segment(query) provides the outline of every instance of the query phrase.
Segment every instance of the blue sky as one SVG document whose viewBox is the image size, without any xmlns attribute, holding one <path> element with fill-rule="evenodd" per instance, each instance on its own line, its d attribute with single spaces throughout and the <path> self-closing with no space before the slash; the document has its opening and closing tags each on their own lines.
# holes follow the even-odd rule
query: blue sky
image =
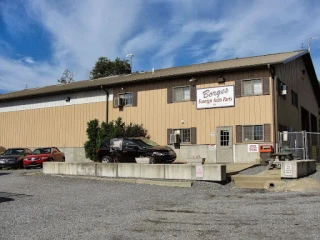
<svg viewBox="0 0 320 240">
<path fill-rule="evenodd" d="M 155 69 L 241 57 L 297 50 L 307 47 L 307 37 L 320 37 L 320 2 L 311 0 L 210 0 L 72 0 L 0 0 L 0 93 L 22 90 L 27 86 L 32 88 L 56 84 L 64 69 L 68 68 L 74 72 L 76 81 L 87 79 L 90 71 L 100 56 L 105 56 L 113 60 L 117 57 L 124 59 L 128 53 L 133 53 L 133 71 L 149 71 L 154 67 Z M 320 75 L 320 39 L 311 40 L 311 53 L 316 71 Z"/>
</svg>

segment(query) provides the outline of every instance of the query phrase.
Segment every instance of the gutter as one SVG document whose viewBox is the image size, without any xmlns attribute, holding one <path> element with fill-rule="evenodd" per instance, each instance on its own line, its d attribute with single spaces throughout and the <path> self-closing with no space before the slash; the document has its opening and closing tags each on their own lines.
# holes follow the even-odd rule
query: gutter
<svg viewBox="0 0 320 240">
<path fill-rule="evenodd" d="M 278 134 L 278 114 L 277 91 L 277 77 L 275 74 L 275 70 L 274 66 L 270 66 L 270 64 L 267 65 L 267 66 L 271 75 L 272 81 L 272 90 L 273 96 L 272 101 L 273 119 L 274 124 L 273 125 L 273 140 L 274 138 L 273 144 L 273 148 L 275 152 L 277 152 L 277 148 L 278 137 L 277 132 Z"/>
<path fill-rule="evenodd" d="M 101 89 L 105 91 L 106 93 L 106 119 L 105 120 L 107 124 L 108 122 L 108 107 L 109 97 L 109 93 L 105 87 L 106 86 L 101 85 Z"/>
</svg>

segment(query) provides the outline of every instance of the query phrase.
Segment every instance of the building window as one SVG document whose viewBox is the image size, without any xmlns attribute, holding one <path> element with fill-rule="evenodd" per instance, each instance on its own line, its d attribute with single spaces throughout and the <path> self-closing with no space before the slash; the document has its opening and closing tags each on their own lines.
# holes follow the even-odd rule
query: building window
<svg viewBox="0 0 320 240">
<path fill-rule="evenodd" d="M 122 93 L 124 94 L 120 94 L 118 95 L 120 100 L 120 98 L 123 99 L 124 99 L 124 106 L 131 106 L 132 104 L 133 94 L 131 93 Z"/>
<path fill-rule="evenodd" d="M 287 86 L 282 82 L 278 79 L 278 96 L 283 99 L 286 100 L 287 90 Z"/>
<path fill-rule="evenodd" d="M 188 101 L 190 100 L 190 86 L 186 86 L 182 87 L 177 87 L 173 88 L 173 102 L 177 102 Z"/>
<path fill-rule="evenodd" d="M 190 137 L 191 133 L 190 135 L 190 130 L 189 128 L 187 129 L 174 129 L 173 132 L 175 134 L 179 134 L 180 136 L 181 143 L 189 143 L 191 142 Z"/>
<path fill-rule="evenodd" d="M 249 80 L 242 80 L 242 88 L 241 86 L 242 92 L 242 96 L 260 95 L 264 94 L 263 93 L 262 84 L 262 80 L 260 79 L 253 79 Z"/>
<path fill-rule="evenodd" d="M 297 93 L 296 93 L 292 90 L 291 90 L 292 104 L 294 106 L 297 108 L 298 108 L 298 97 Z"/>
<path fill-rule="evenodd" d="M 230 139 L 230 135 L 228 130 L 220 130 L 220 146 L 229 146 Z"/>
<path fill-rule="evenodd" d="M 251 125 L 249 126 L 243 126 L 243 131 L 244 141 L 262 141 L 264 138 L 263 132 L 264 133 L 263 129 L 263 125 Z"/>
</svg>

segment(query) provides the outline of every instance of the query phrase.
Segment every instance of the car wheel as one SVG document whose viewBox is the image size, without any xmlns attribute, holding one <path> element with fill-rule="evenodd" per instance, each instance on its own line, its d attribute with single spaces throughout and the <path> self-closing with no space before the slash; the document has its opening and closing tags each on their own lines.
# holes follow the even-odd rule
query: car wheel
<svg viewBox="0 0 320 240">
<path fill-rule="evenodd" d="M 64 159 L 63 157 L 62 162 L 65 162 L 65 158 Z"/>
<path fill-rule="evenodd" d="M 151 156 L 150 159 L 150 164 L 156 164 L 156 162 L 155 158 Z"/>
<path fill-rule="evenodd" d="M 109 163 L 113 162 L 113 159 L 109 156 L 104 156 L 101 160 L 102 163 Z"/>
</svg>

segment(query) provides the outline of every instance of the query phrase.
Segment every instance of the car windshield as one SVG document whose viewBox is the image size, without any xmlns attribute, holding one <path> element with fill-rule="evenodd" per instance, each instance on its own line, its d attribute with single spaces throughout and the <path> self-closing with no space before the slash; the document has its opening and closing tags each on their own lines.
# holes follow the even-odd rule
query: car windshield
<svg viewBox="0 0 320 240">
<path fill-rule="evenodd" d="M 156 143 L 147 138 L 140 138 L 135 140 L 144 146 L 149 147 L 158 146 L 160 145 Z"/>
<path fill-rule="evenodd" d="M 40 149 L 36 149 L 31 153 L 34 154 L 50 154 L 51 152 L 51 148 L 38 148 Z"/>
<path fill-rule="evenodd" d="M 24 149 L 7 149 L 4 153 L 3 155 L 20 155 L 24 154 Z"/>
</svg>

